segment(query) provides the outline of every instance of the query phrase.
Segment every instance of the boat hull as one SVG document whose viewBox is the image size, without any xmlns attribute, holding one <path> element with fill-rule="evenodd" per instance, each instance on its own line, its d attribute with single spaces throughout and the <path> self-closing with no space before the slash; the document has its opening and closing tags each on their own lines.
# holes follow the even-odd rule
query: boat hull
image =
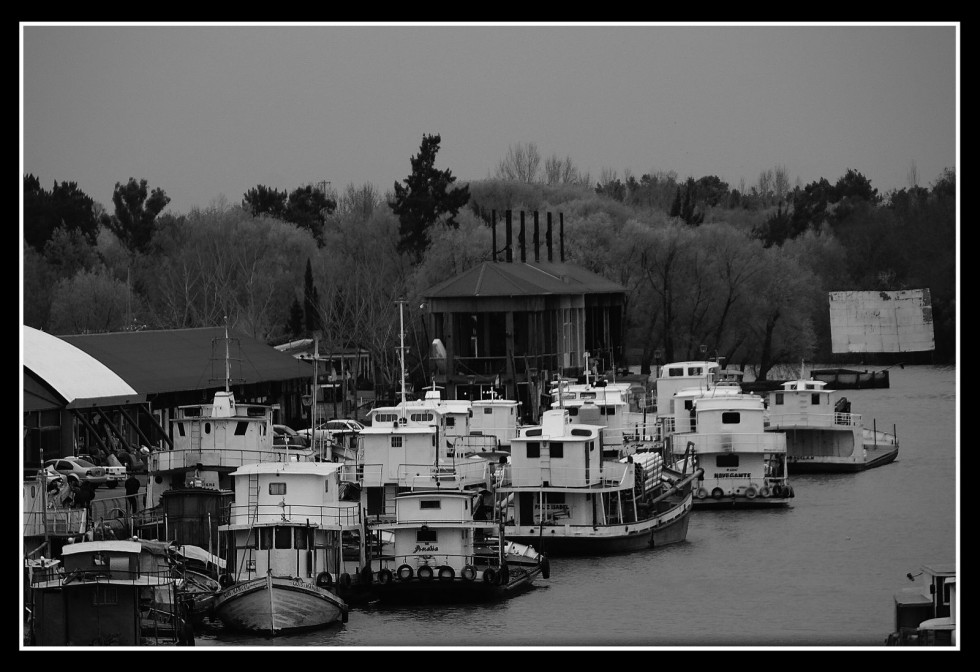
<svg viewBox="0 0 980 672">
<path fill-rule="evenodd" d="M 531 545 L 549 556 L 597 555 L 629 552 L 686 541 L 690 513 L 693 508 L 693 495 L 688 491 L 678 499 L 673 506 L 653 517 L 626 525 L 605 526 L 575 525 L 547 525 L 532 528 L 537 532 L 522 534 L 518 528 L 505 527 L 505 536 L 508 540 Z"/>
<path fill-rule="evenodd" d="M 440 603 L 472 603 L 487 602 L 505 599 L 526 592 L 534 587 L 533 582 L 543 571 L 542 564 L 531 566 L 509 565 L 507 582 L 484 580 L 482 576 L 469 581 L 457 575 L 451 579 L 444 579 L 436 577 L 424 581 L 416 576 L 408 580 L 393 579 L 387 583 L 374 585 L 374 594 L 381 603 L 409 603 L 413 604 Z"/>
<path fill-rule="evenodd" d="M 230 629 L 260 634 L 271 635 L 325 627 L 335 623 L 347 621 L 348 609 L 347 604 L 332 592 L 290 577 L 262 577 L 232 585 L 222 590 L 215 598 L 213 607 L 215 615 Z"/>
<path fill-rule="evenodd" d="M 882 466 L 891 463 L 898 457 L 898 446 L 880 446 L 876 449 L 868 448 L 866 456 L 854 458 L 813 457 L 809 459 L 792 461 L 788 463 L 788 469 L 794 474 L 831 473 L 852 473 Z"/>
</svg>

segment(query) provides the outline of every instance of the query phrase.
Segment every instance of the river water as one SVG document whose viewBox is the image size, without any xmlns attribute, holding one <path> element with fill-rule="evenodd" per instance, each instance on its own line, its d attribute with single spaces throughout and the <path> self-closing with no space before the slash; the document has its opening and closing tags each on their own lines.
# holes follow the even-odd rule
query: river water
<svg viewBox="0 0 980 672">
<path fill-rule="evenodd" d="M 615 556 L 552 559 L 550 579 L 537 579 L 534 590 L 498 604 L 442 607 L 369 607 L 352 609 L 348 623 L 313 632 L 271 639 L 232 633 L 215 624 L 198 633 L 197 646 L 269 648 L 532 648 L 666 647 L 671 648 L 879 648 L 893 627 L 893 593 L 909 585 L 906 572 L 917 572 L 923 563 L 959 563 L 959 443 L 956 369 L 950 367 L 910 366 L 890 368 L 890 389 L 842 391 L 867 426 L 898 433 L 901 453 L 893 464 L 853 474 L 790 475 L 796 496 L 788 510 L 693 511 L 686 543 Z"/>
</svg>

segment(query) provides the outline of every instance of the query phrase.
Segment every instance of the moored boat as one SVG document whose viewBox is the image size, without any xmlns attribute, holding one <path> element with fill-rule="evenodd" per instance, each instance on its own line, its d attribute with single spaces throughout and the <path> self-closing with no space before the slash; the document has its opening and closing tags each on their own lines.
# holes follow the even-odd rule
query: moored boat
<svg viewBox="0 0 980 672">
<path fill-rule="evenodd" d="M 743 392 L 736 386 L 717 386 L 680 389 L 671 398 L 670 413 L 660 417 L 667 446 L 675 461 L 687 460 L 691 454 L 702 471 L 695 493 L 694 508 L 754 508 L 787 506 L 795 494 L 788 478 L 786 460 L 786 437 L 780 433 L 766 432 L 764 399 L 757 395 Z"/>
<path fill-rule="evenodd" d="M 223 587 L 214 599 L 213 612 L 229 628 L 273 636 L 278 634 L 323 627 L 348 620 L 348 605 L 338 594 L 336 586 L 350 587 L 354 582 L 342 553 L 344 531 L 362 531 L 359 502 L 345 501 L 340 479 L 342 465 L 335 463 L 301 462 L 245 464 L 234 472 L 235 502 L 232 506 L 228 523 L 219 527 L 219 533 L 228 563 L 227 571 L 219 580 Z M 363 566 L 362 555 L 355 562 Z"/>
<path fill-rule="evenodd" d="M 373 531 L 390 533 L 392 541 L 387 552 L 376 557 L 375 592 L 380 602 L 399 603 L 481 602 L 506 598 L 529 590 L 538 576 L 550 577 L 550 564 L 547 558 L 530 546 L 505 541 L 499 521 L 474 519 L 483 492 L 428 488 L 400 493 L 395 499 L 396 515 L 394 521 L 371 525 Z"/>
<path fill-rule="evenodd" d="M 922 566 L 917 574 L 907 573 L 907 577 L 915 586 L 902 589 L 894 594 L 895 619 L 893 632 L 886 638 L 886 646 L 956 646 L 957 603 L 956 598 L 956 570 L 953 564 L 928 564 Z"/>
<path fill-rule="evenodd" d="M 816 380 L 822 381 L 836 389 L 844 389 L 889 388 L 890 384 L 889 373 L 888 369 L 876 370 L 858 370 L 842 368 L 822 368 L 811 370 L 811 377 Z"/>
<path fill-rule="evenodd" d="M 676 474 L 665 469 L 661 455 L 653 452 L 636 453 L 627 457 L 603 458 L 602 426 L 572 423 L 567 408 L 546 410 L 539 426 L 524 427 L 512 444 L 510 464 L 502 465 L 496 490 L 499 508 L 507 514 L 504 533 L 508 540 L 531 545 L 548 555 L 602 554 L 631 551 L 685 541 L 693 499 L 692 485 L 699 472 Z"/>
<path fill-rule="evenodd" d="M 784 433 L 786 437 L 787 461 L 792 473 L 836 473 L 861 471 L 893 462 L 898 457 L 899 443 L 896 432 L 890 433 L 878 430 L 876 426 L 865 428 L 861 415 L 850 413 L 850 402 L 828 387 L 824 381 L 803 378 L 785 382 L 781 389 L 767 392 L 768 412 L 767 431 Z"/>
</svg>

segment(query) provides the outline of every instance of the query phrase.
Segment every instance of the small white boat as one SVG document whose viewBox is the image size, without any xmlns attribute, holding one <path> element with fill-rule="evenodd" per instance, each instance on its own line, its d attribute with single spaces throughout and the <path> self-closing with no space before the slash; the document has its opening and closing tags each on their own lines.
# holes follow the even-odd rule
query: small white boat
<svg viewBox="0 0 980 672">
<path fill-rule="evenodd" d="M 695 508 L 751 508 L 787 506 L 795 494 L 788 478 L 786 460 L 786 437 L 782 433 L 766 431 L 764 400 L 758 395 L 741 392 L 737 386 L 714 385 L 677 390 L 670 399 L 669 412 L 659 418 L 668 448 L 676 462 L 692 455 L 703 473 L 695 489 Z"/>
<path fill-rule="evenodd" d="M 522 428 L 520 436 L 513 440 L 510 461 L 497 470 L 496 508 L 505 512 L 504 535 L 509 540 L 531 545 L 549 555 L 601 554 L 630 551 L 685 541 L 693 502 L 692 485 L 699 472 L 678 473 L 664 468 L 661 454 L 652 452 L 639 452 L 626 457 L 603 458 L 602 426 L 572 423 L 567 409 L 550 409 L 543 414 L 542 425 Z"/>
<path fill-rule="evenodd" d="M 395 499 L 396 515 L 395 521 L 371 525 L 372 531 L 391 534 L 392 541 L 386 553 L 373 558 L 375 593 L 381 602 L 400 603 L 440 603 L 481 602 L 506 598 L 529 590 L 537 576 L 549 578 L 550 564 L 547 558 L 530 546 L 505 541 L 499 521 L 474 519 L 474 511 L 479 509 L 482 493 L 470 490 L 423 489 L 399 494 Z"/>
<path fill-rule="evenodd" d="M 767 392 L 768 416 L 767 431 L 785 433 L 787 445 L 787 460 L 793 473 L 833 473 L 861 471 L 890 463 L 896 459 L 899 451 L 899 443 L 895 432 L 889 433 L 864 426 L 861 415 L 850 413 L 850 402 L 844 397 L 840 397 L 821 380 L 799 379 L 782 383 L 782 388 Z"/>
<path fill-rule="evenodd" d="M 886 638 L 886 645 L 895 646 L 956 646 L 957 607 L 956 596 L 956 570 L 953 564 L 932 564 L 922 566 L 917 574 L 908 573 L 906 577 L 917 585 L 897 591 L 894 596 L 895 614 L 894 631 Z"/>
<path fill-rule="evenodd" d="M 234 472 L 235 499 L 230 514 L 230 523 L 219 526 L 219 537 L 228 561 L 227 572 L 218 580 L 223 587 L 214 599 L 213 612 L 229 628 L 273 636 L 278 634 L 323 627 L 348 621 L 348 604 L 340 597 L 338 588 L 348 589 L 361 577 L 356 567 L 365 565 L 363 553 L 349 564 L 343 553 L 344 532 L 363 531 L 359 502 L 343 500 L 340 475 L 344 465 L 326 462 L 267 462 L 242 466 Z"/>
</svg>

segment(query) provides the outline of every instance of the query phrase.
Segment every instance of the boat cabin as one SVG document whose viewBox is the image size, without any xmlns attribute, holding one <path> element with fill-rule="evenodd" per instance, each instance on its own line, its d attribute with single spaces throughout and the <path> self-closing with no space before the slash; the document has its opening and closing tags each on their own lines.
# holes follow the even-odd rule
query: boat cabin
<svg viewBox="0 0 980 672">
<path fill-rule="evenodd" d="M 688 388 L 697 388 L 705 390 L 715 385 L 717 375 L 721 368 L 720 363 L 713 361 L 683 361 L 663 365 L 657 378 L 656 385 L 657 414 L 669 412 L 669 401 L 678 391 Z"/>
<path fill-rule="evenodd" d="M 895 625 L 893 635 L 888 639 L 892 644 L 926 646 L 954 644 L 956 623 L 956 570 L 953 564 L 923 565 L 918 575 L 908 574 L 910 581 L 920 577 L 915 587 L 906 588 L 894 594 L 895 612 Z"/>
<path fill-rule="evenodd" d="M 310 584 L 322 572 L 330 572 L 332 580 L 339 580 L 340 574 L 357 572 L 355 567 L 347 567 L 342 556 L 343 532 L 361 529 L 360 504 L 343 481 L 344 465 L 328 462 L 269 462 L 244 465 L 233 473 L 235 497 L 231 507 L 229 524 L 219 527 L 226 558 L 234 558 L 227 569 L 235 584 L 268 575 L 307 578 Z M 357 566 L 363 566 L 363 555 L 355 559 Z"/>
</svg>

